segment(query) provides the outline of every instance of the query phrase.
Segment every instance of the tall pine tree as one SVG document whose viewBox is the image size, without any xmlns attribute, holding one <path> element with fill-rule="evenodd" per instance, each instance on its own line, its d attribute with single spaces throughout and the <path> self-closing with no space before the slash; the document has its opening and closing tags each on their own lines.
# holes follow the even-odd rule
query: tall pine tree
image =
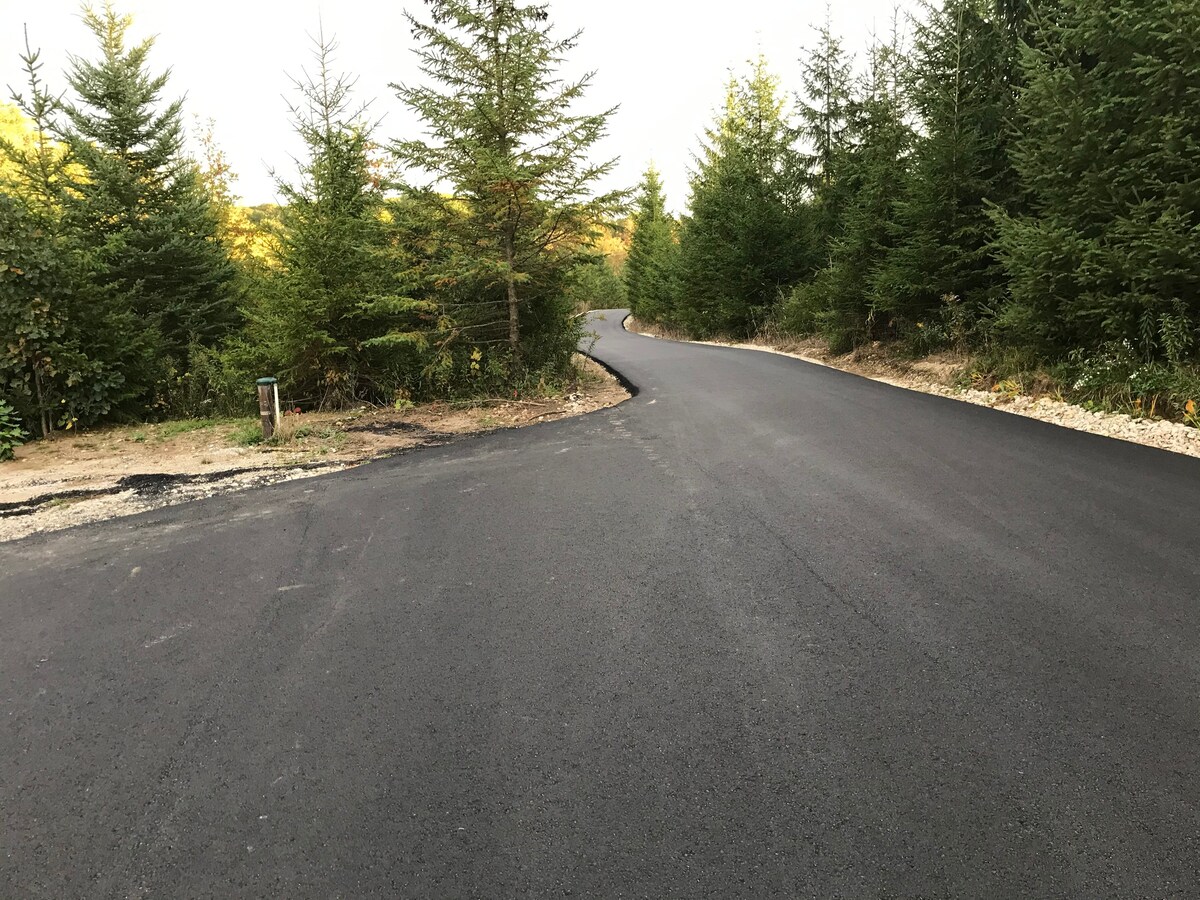
<svg viewBox="0 0 1200 900">
<path fill-rule="evenodd" d="M 917 23 L 909 94 L 924 129 L 912 153 L 912 171 L 905 196 L 897 205 L 895 224 L 897 243 L 877 284 L 876 307 L 912 326 L 924 324 L 948 303 L 962 323 L 996 300 L 1003 288 L 1003 273 L 992 247 L 996 232 L 989 209 L 1007 205 L 1015 187 L 1008 156 L 1010 98 L 1009 58 L 1003 23 L 998 22 L 987 0 L 947 0 L 939 7 L 927 6 L 925 18 Z"/>
<path fill-rule="evenodd" d="M 618 192 L 596 194 L 596 183 L 611 171 L 615 161 L 593 162 L 588 155 L 604 135 L 613 109 L 584 115 L 574 110 L 591 83 L 591 73 L 571 82 L 561 79 L 557 69 L 577 44 L 578 34 L 555 38 L 545 4 L 502 0 L 428 0 L 431 22 L 406 15 L 418 44 L 417 52 L 426 85 L 393 85 L 399 96 L 424 122 L 428 139 L 402 140 L 393 145 L 401 161 L 435 180 L 415 193 L 439 223 L 450 252 L 442 257 L 443 270 L 432 273 L 434 283 L 459 288 L 448 295 L 448 309 L 466 345 L 505 355 L 512 370 L 566 366 L 578 336 L 563 285 L 589 238 L 624 198 Z"/>
<path fill-rule="evenodd" d="M 1076 348 L 1125 343 L 1147 358 L 1177 361 L 1194 351 L 1200 311 L 1200 191 L 1197 162 L 1200 153 L 1200 1 L 1191 0 L 1146 3 L 1139 0 L 1062 0 L 1051 15 L 1035 16 L 1036 40 L 1024 55 L 1025 86 L 1020 99 L 1021 136 L 1012 155 L 1026 192 L 1027 210 L 1015 215 L 1000 214 L 1000 248 L 1011 278 L 1011 301 L 1002 319 L 1017 338 L 1054 357 Z"/>
<path fill-rule="evenodd" d="M 670 317 L 674 300 L 678 250 L 675 221 L 666 210 L 662 184 L 658 171 L 651 165 L 646 172 L 637 198 L 633 232 L 625 272 L 630 308 L 637 317 L 650 321 L 659 321 Z"/>
<path fill-rule="evenodd" d="M 777 79 L 768 71 L 765 60 L 759 57 L 745 77 L 729 82 L 725 106 L 716 124 L 708 130 L 691 183 L 690 213 L 681 226 L 679 293 L 675 316 L 678 322 L 698 334 L 726 333 L 745 337 L 766 322 L 779 293 L 804 270 L 809 251 L 807 223 L 804 217 L 789 124 Z"/>
<path fill-rule="evenodd" d="M 818 31 L 816 45 L 801 62 L 802 94 L 797 97 L 798 132 L 803 146 L 799 160 L 806 171 L 810 198 L 813 209 L 813 236 L 818 266 L 827 263 L 830 248 L 840 226 L 845 197 L 838 167 L 845 158 L 849 140 L 849 113 L 853 83 L 851 73 L 852 61 L 842 48 L 840 39 L 834 34 L 828 20 Z"/>
<path fill-rule="evenodd" d="M 128 374 L 149 401 L 157 379 L 186 369 L 189 343 L 212 343 L 228 332 L 236 317 L 231 285 L 233 273 L 226 248 L 216 239 L 218 222 L 199 180 L 196 164 L 184 155 L 180 101 L 162 104 L 169 73 L 154 75 L 147 70 L 152 39 L 128 47 L 126 38 L 132 22 L 107 3 L 100 10 L 85 6 L 83 20 L 98 42 L 99 58 L 94 61 L 72 56 L 67 77 L 76 99 L 67 108 L 66 137 L 78 166 L 67 188 L 66 213 L 72 229 L 82 237 L 94 268 L 93 281 L 114 299 L 123 298 L 144 324 L 146 341 L 157 343 L 163 358 Z"/>
<path fill-rule="evenodd" d="M 868 70 L 862 78 L 848 108 L 848 142 L 841 159 L 837 160 L 838 188 L 844 199 L 840 222 L 831 246 L 829 262 L 810 279 L 792 290 L 780 313 L 783 326 L 802 333 L 819 331 L 827 336 L 835 350 L 846 350 L 870 338 L 884 336 L 886 323 L 879 320 L 876 305 L 880 275 L 897 242 L 893 225 L 908 169 L 908 156 L 913 136 L 909 125 L 902 83 L 903 60 L 895 33 L 891 44 L 872 47 Z"/>
<path fill-rule="evenodd" d="M 280 375 L 291 396 L 312 398 L 320 407 L 338 408 L 357 401 L 391 402 L 418 390 L 428 342 L 427 323 L 436 321 L 429 303 L 408 296 L 412 280 L 406 258 L 393 243 L 385 208 L 384 185 L 372 160 L 373 127 L 353 97 L 354 80 L 333 70 L 336 43 L 320 34 L 314 44 L 315 71 L 293 81 L 298 98 L 290 105 L 294 129 L 306 148 L 296 181 L 279 180 L 279 191 L 285 200 L 274 260 L 261 298 L 249 308 L 249 335 L 265 364 Z"/>
</svg>

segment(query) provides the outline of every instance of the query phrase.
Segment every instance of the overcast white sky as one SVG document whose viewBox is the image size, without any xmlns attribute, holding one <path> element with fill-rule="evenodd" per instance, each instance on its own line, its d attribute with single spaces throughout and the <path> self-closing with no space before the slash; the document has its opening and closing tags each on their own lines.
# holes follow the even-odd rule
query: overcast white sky
<svg viewBox="0 0 1200 900">
<path fill-rule="evenodd" d="M 133 38 L 157 35 L 152 67 L 173 69 L 170 95 L 187 95 L 186 114 L 216 120 L 216 136 L 240 178 L 236 187 L 247 203 L 271 202 L 276 196 L 268 168 L 287 170 L 296 147 L 289 130 L 283 95 L 289 91 L 288 73 L 296 73 L 308 62 L 309 34 L 316 32 L 319 15 L 340 43 L 339 65 L 359 77 L 359 92 L 383 118 L 383 137 L 412 134 L 419 126 L 393 97 L 386 84 L 416 79 L 411 37 L 400 12 L 407 5 L 421 10 L 421 0 L 336 0 L 117 0 L 118 10 L 134 14 Z M 569 71 L 597 70 L 585 110 L 621 105 L 599 154 L 620 157 L 613 186 L 633 186 L 651 159 L 663 173 L 670 207 L 682 210 L 687 200 L 687 172 L 697 137 L 722 99 L 729 68 L 739 68 L 761 49 L 789 91 L 798 86 L 798 56 L 825 15 L 826 0 L 551 0 L 551 18 L 563 33 L 581 27 L 584 31 Z M 58 87 L 67 52 L 94 55 L 91 38 L 79 19 L 76 0 L 0 0 L 0 86 L 20 84 L 21 23 L 28 23 L 31 43 L 43 49 L 44 73 Z M 833 4 L 833 23 L 856 53 L 866 46 L 873 30 L 888 31 L 897 0 L 855 0 Z M 914 0 L 898 0 L 901 8 L 912 8 Z"/>
</svg>

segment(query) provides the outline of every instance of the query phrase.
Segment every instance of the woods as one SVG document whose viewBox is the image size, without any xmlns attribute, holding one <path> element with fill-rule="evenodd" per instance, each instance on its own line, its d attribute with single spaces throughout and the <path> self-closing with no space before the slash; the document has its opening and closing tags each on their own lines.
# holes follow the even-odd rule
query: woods
<svg viewBox="0 0 1200 900">
<path fill-rule="evenodd" d="M 372 114 L 370 91 L 341 66 L 336 41 L 319 33 L 283 108 L 304 149 L 293 170 L 276 173 L 279 204 L 243 208 L 211 123 L 193 127 L 153 43 L 111 5 L 83 8 L 93 50 L 49 75 L 28 38 L 18 85 L 0 120 L 0 383 L 4 427 L 39 436 L 105 422 L 246 413 L 255 376 L 277 375 L 287 397 L 310 409 L 500 394 L 564 382 L 580 335 L 577 309 L 628 303 L 638 316 L 701 336 L 818 335 L 837 353 L 875 345 L 913 356 L 951 350 L 994 379 L 1033 371 L 1078 398 L 1186 417 L 1199 394 L 1200 261 L 1200 0 L 1148 5 L 1130 0 L 930 0 L 867 48 L 849 48 L 828 22 L 812 29 L 796 85 L 784 85 L 761 56 L 731 77 L 693 157 L 686 213 L 675 217 L 653 165 L 632 197 L 609 188 L 615 161 L 592 157 L 616 110 L 586 108 L 592 74 L 567 78 L 561 66 L 577 50 L 579 34 L 556 34 L 547 4 L 491 0 L 433 0 L 406 14 L 420 78 L 389 87 L 422 125 L 408 134 L 389 134 Z"/>
<path fill-rule="evenodd" d="M 1200 314 L 1200 55 L 1200 5 L 1191 0 L 1162 4 L 1084 0 L 948 0 L 929 4 L 854 60 L 828 26 L 819 28 L 802 62 L 802 82 L 794 99 L 778 88 L 761 59 L 730 84 L 723 111 L 696 157 L 689 206 L 672 247 L 636 234 L 629 262 L 630 300 L 637 315 L 703 336 L 748 337 L 760 332 L 822 336 L 837 353 L 874 343 L 915 355 L 953 348 L 999 376 L 1036 368 L 1079 397 L 1188 417 L 1199 392 L 1196 337 Z M 634 287 L 644 259 L 674 272 L 670 294 L 645 295 Z M 662 225 L 643 215 L 637 225 L 661 233 Z"/>
<path fill-rule="evenodd" d="M 597 246 L 622 206 L 624 194 L 595 190 L 613 163 L 590 159 L 614 110 L 582 111 L 590 78 L 564 83 L 557 72 L 579 36 L 555 37 L 545 4 L 433 0 L 407 17 L 424 78 L 420 84 L 391 86 L 422 122 L 423 134 L 383 135 L 354 76 L 339 67 L 336 40 L 317 34 L 309 63 L 294 81 L 287 111 L 304 150 L 293 171 L 277 173 L 280 206 L 250 209 L 239 206 L 232 173 L 208 125 L 188 138 L 183 100 L 148 38 L 110 4 L 82 8 L 94 51 L 71 60 L 59 79 L 48 75 L 30 41 L 24 56 L 25 84 L 13 92 L 0 146 L 0 429 L 40 436 L 105 422 L 247 413 L 256 376 L 278 375 L 289 400 L 308 408 L 338 409 L 354 404 L 398 405 L 433 397 L 475 396 L 566 383 L 579 333 L 574 300 L 597 278 Z"/>
</svg>

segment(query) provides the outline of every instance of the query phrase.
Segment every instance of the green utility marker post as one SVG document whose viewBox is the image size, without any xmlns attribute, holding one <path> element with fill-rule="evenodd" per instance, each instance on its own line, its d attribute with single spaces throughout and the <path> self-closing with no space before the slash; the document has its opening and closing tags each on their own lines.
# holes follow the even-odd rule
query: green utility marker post
<svg viewBox="0 0 1200 900">
<path fill-rule="evenodd" d="M 268 440 L 272 438 L 280 416 L 277 378 L 271 377 L 257 379 L 257 386 L 261 421 L 264 440 Z"/>
</svg>

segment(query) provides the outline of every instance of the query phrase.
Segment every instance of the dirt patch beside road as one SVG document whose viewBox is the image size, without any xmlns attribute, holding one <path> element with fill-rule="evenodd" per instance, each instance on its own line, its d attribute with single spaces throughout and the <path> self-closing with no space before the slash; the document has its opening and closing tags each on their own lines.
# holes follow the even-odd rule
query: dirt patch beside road
<svg viewBox="0 0 1200 900">
<path fill-rule="evenodd" d="M 425 446 L 437 446 L 465 436 L 579 415 L 616 405 L 630 396 L 614 377 L 596 363 L 580 356 L 578 388 L 566 395 L 529 399 L 494 399 L 465 404 L 436 403 L 403 410 L 364 408 L 336 413 L 310 413 L 285 417 L 276 440 L 268 444 L 254 443 L 261 437 L 256 420 L 186 421 L 105 429 L 36 442 L 18 448 L 16 461 L 0 464 L 0 542 L 30 534 L 115 517 L 221 493 L 344 469 L 366 461 Z"/>
</svg>

